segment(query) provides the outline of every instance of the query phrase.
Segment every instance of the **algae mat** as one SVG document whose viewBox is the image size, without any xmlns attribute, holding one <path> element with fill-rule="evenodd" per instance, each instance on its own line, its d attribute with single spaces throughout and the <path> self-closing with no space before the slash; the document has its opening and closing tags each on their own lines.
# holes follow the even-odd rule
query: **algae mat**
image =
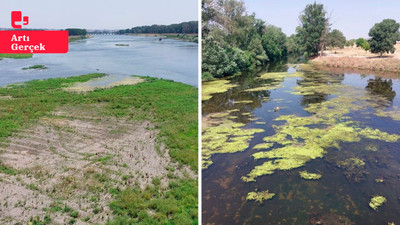
<svg viewBox="0 0 400 225">
<path fill-rule="evenodd" d="M 371 75 L 326 73 L 315 71 L 297 71 L 293 68 L 282 67 L 275 72 L 249 72 L 229 80 L 213 81 L 212 91 L 206 90 L 203 100 L 202 162 L 203 206 L 203 222 L 213 224 L 384 224 L 392 223 L 400 224 L 400 179 L 400 124 L 399 117 L 400 97 L 396 95 L 400 88 L 400 81 Z"/>
</svg>

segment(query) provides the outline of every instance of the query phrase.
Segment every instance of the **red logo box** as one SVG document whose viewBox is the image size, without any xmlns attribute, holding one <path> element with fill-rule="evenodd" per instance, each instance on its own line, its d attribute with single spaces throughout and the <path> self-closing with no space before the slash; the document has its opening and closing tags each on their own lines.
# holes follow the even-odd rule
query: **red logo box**
<svg viewBox="0 0 400 225">
<path fill-rule="evenodd" d="M 37 54 L 44 53 L 68 53 L 68 31 L 29 31 L 13 30 L 11 31 L 0 31 L 0 53 L 33 53 Z"/>
</svg>

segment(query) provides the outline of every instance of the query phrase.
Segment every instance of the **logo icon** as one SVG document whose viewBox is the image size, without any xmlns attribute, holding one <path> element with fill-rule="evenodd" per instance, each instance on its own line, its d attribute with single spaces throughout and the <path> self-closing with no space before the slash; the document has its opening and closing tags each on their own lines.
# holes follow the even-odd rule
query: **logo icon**
<svg viewBox="0 0 400 225">
<path fill-rule="evenodd" d="M 11 14 L 11 24 L 14 29 L 21 29 L 22 27 L 22 25 L 28 25 L 29 23 L 29 17 L 27 16 L 23 16 L 22 18 L 22 12 L 20 11 L 12 11 Z M 16 23 L 19 23 L 22 22 L 24 23 L 21 25 Z"/>
</svg>

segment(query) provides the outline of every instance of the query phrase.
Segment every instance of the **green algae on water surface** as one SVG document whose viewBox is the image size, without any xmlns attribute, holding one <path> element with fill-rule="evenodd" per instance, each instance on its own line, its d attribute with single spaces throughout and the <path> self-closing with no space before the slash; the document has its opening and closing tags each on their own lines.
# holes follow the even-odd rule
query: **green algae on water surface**
<svg viewBox="0 0 400 225">
<path fill-rule="evenodd" d="M 284 125 L 274 127 L 277 132 L 275 135 L 263 138 L 266 146 L 276 143 L 284 147 L 271 149 L 273 150 L 260 152 L 253 154 L 254 159 L 262 159 L 266 158 L 273 161 L 268 161 L 261 165 L 255 167 L 246 177 L 242 177 L 242 181 L 255 181 L 255 177 L 271 174 L 276 170 L 288 170 L 300 167 L 304 165 L 309 161 L 318 158 L 322 158 L 325 152 L 324 148 L 334 147 L 340 149 L 340 142 L 358 142 L 362 138 L 375 139 L 390 142 L 394 142 L 398 140 L 400 136 L 395 134 L 388 134 L 377 129 L 373 129 L 368 127 L 363 129 L 355 127 L 355 123 L 350 121 L 342 123 L 333 124 L 331 118 L 327 121 L 322 120 L 313 116 L 309 117 L 296 117 L 292 115 L 281 118 L 277 118 L 277 120 L 287 120 Z M 313 123 L 326 123 L 331 124 L 325 128 L 310 128 L 302 125 L 310 125 Z M 263 146 L 262 142 L 260 145 Z"/>
<path fill-rule="evenodd" d="M 202 85 L 202 101 L 208 100 L 212 98 L 212 94 L 221 93 L 225 92 L 234 87 L 239 86 L 236 84 L 231 84 L 229 80 L 221 79 L 217 80 L 208 82 L 203 82 Z"/>
<path fill-rule="evenodd" d="M 220 121 L 219 121 L 218 125 L 210 126 L 203 128 L 202 142 L 202 168 L 205 169 L 213 163 L 210 158 L 213 154 L 222 153 L 233 153 L 243 151 L 249 147 L 249 142 L 253 137 L 255 133 L 263 132 L 263 129 L 244 129 L 242 128 L 245 124 L 234 122 L 226 118 L 223 118 L 218 116 Z M 230 113 L 223 112 L 222 114 L 226 116 Z"/>
<path fill-rule="evenodd" d="M 300 171 L 299 174 L 301 178 L 308 180 L 317 180 L 321 178 L 323 176 L 320 174 L 314 173 L 310 173 L 304 170 L 305 171 Z"/>
<path fill-rule="evenodd" d="M 269 192 L 267 189 L 266 191 L 258 192 L 249 192 L 246 198 L 246 200 L 253 200 L 259 202 L 263 202 L 265 200 L 271 199 L 276 195 L 273 193 L 269 193 Z"/>
<path fill-rule="evenodd" d="M 383 117 L 388 117 L 392 119 L 392 120 L 396 120 L 400 121 L 400 110 L 382 111 L 384 110 L 378 109 L 375 114 L 376 116 Z"/>
<path fill-rule="evenodd" d="M 372 199 L 371 197 L 371 200 L 369 204 L 370 207 L 376 211 L 382 204 L 386 202 L 386 198 L 382 196 L 376 195 L 375 197 L 374 195 Z"/>
</svg>

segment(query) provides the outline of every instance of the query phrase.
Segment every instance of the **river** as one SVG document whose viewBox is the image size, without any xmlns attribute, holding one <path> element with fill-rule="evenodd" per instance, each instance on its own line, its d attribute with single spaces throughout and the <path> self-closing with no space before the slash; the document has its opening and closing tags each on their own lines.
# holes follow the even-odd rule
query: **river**
<svg viewBox="0 0 400 225">
<path fill-rule="evenodd" d="M 169 39 L 164 39 L 160 41 L 155 37 L 145 37 L 121 35 L 96 35 L 91 38 L 69 43 L 69 52 L 66 54 L 34 54 L 32 58 L 28 59 L 6 59 L 0 60 L 0 86 L 37 79 L 42 79 L 62 77 L 67 77 L 91 73 L 106 73 L 114 76 L 113 81 L 120 80 L 132 75 L 149 76 L 173 80 L 194 86 L 198 86 L 198 45 L 195 43 Z M 45 70 L 22 70 L 22 68 L 31 66 L 34 65 L 44 65 L 49 68 Z M 122 44 L 130 46 L 116 46 L 116 44 Z"/>
<path fill-rule="evenodd" d="M 203 91 L 210 90 L 215 92 L 203 96 L 203 134 L 202 211 L 204 224 L 358 224 L 367 225 L 400 224 L 400 80 L 377 76 L 371 74 L 329 73 L 312 70 L 301 70 L 294 66 L 280 65 L 258 71 L 248 72 L 212 83 L 203 83 Z M 253 194 L 268 193 L 263 200 L 257 201 L 251 200 Z M 376 199 L 385 200 L 377 204 Z"/>
</svg>

